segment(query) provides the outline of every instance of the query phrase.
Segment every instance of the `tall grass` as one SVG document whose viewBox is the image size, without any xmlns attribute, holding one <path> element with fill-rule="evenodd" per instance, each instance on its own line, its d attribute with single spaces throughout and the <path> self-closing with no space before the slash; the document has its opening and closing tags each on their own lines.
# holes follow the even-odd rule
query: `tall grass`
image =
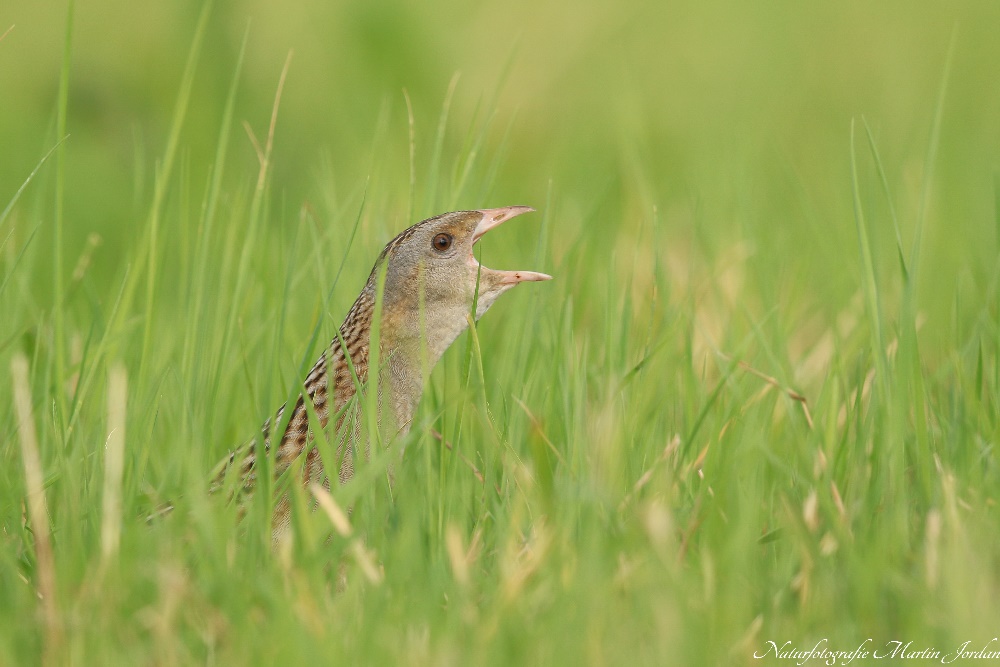
<svg viewBox="0 0 1000 667">
<path fill-rule="evenodd" d="M 175 20 L 121 35 L 139 62 L 110 65 L 93 30 L 103 8 L 19 9 L 17 27 L 0 40 L 0 65 L 19 104 L 0 105 L 0 139 L 12 147 L 0 175 L 0 581 L 0 664 L 762 664 L 770 644 L 884 651 L 892 640 L 952 653 L 965 641 L 975 651 L 994 637 L 1000 588 L 996 442 L 1000 436 L 1000 247 L 997 243 L 995 89 L 971 63 L 997 62 L 989 2 L 929 13 L 789 3 L 776 13 L 704 3 L 680 9 L 627 2 L 616 15 L 597 5 L 486 5 L 479 14 L 398 2 L 386 10 L 306 3 L 277 18 L 264 4 L 237 10 L 193 2 L 163 11 Z M 330 491 L 293 488 L 293 539 L 272 548 L 269 527 L 273 495 L 261 492 L 245 516 L 207 489 L 210 469 L 298 391 L 303 375 L 334 334 L 386 240 L 417 219 L 446 210 L 530 203 L 540 211 L 505 225 L 477 246 L 484 265 L 547 271 L 555 281 L 518 287 L 457 342 L 433 371 L 410 433 L 359 461 L 355 479 Z M 62 61 L 36 60 L 53 89 L 39 94 L 19 75 L 35 48 L 24 33 L 64 39 Z M 104 87 L 103 77 L 134 86 L 151 104 L 125 103 L 130 87 Z M 132 114 L 128 130 L 107 129 L 102 114 Z M 150 523 L 145 518 L 168 499 L 176 511 Z"/>
</svg>

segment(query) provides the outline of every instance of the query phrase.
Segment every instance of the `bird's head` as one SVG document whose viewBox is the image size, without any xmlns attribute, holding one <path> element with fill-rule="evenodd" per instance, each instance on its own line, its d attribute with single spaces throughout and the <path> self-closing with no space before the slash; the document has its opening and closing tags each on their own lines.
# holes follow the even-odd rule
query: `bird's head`
<svg viewBox="0 0 1000 667">
<path fill-rule="evenodd" d="M 422 221 L 404 231 L 387 244 L 372 272 L 368 287 L 373 289 L 381 266 L 386 265 L 382 316 L 384 334 L 400 343 L 424 338 L 434 362 L 467 326 L 467 317 L 475 300 L 477 320 L 489 309 L 499 296 L 521 282 L 550 280 L 552 276 L 530 271 L 501 271 L 481 266 L 472 253 L 474 246 L 485 233 L 516 216 L 534 210 L 525 206 L 511 206 L 506 208 L 450 212 Z"/>
</svg>

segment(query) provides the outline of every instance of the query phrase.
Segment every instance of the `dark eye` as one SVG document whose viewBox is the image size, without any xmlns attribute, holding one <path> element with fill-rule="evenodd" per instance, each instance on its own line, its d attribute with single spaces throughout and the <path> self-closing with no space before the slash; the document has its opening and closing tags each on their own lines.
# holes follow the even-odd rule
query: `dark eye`
<svg viewBox="0 0 1000 667">
<path fill-rule="evenodd" d="M 447 251 L 451 246 L 454 238 L 448 234 L 442 233 L 435 236 L 432 242 L 432 246 L 436 251 L 441 252 Z"/>
</svg>

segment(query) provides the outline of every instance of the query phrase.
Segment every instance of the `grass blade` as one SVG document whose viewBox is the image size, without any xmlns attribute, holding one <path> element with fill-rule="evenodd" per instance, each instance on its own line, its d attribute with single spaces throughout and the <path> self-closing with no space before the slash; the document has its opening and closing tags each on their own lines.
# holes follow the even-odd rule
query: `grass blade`
<svg viewBox="0 0 1000 667">
<path fill-rule="evenodd" d="M 869 234 L 861 201 L 854 136 L 855 123 L 852 118 L 850 138 L 851 172 L 856 230 L 861 264 L 863 297 L 871 326 L 871 350 L 877 370 L 877 380 L 883 399 L 887 399 L 888 385 L 887 369 L 888 365 L 885 353 L 882 325 L 882 312 L 874 263 L 869 240 Z"/>
<path fill-rule="evenodd" d="M 65 162 L 65 141 L 59 141 L 56 145 L 56 183 L 53 252 L 53 261 L 55 294 L 53 314 L 53 342 L 55 353 L 55 385 L 60 386 L 65 378 L 65 319 L 63 305 L 63 291 L 65 287 L 63 273 Z M 56 137 L 66 137 L 66 123 L 68 103 L 74 9 L 74 0 L 69 0 L 67 6 L 67 14 L 58 92 Z M 66 419 L 66 392 L 57 392 L 56 400 L 59 410 L 60 419 Z"/>
</svg>

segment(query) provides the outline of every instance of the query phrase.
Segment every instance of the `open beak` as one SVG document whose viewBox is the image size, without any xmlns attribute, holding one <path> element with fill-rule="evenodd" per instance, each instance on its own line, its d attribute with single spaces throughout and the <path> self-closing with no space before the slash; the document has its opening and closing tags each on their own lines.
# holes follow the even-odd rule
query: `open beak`
<svg viewBox="0 0 1000 667">
<path fill-rule="evenodd" d="M 489 231 L 506 221 L 521 214 L 535 211 L 529 206 L 511 206 L 502 208 L 478 210 L 483 216 L 473 233 L 473 245 Z M 488 270 L 499 278 L 499 284 L 515 285 L 521 282 L 530 281 L 543 281 L 552 279 L 552 276 L 543 273 L 528 271 L 498 271 L 482 267 L 483 270 Z M 475 266 L 479 266 L 478 262 L 470 252 L 470 262 Z"/>
</svg>

